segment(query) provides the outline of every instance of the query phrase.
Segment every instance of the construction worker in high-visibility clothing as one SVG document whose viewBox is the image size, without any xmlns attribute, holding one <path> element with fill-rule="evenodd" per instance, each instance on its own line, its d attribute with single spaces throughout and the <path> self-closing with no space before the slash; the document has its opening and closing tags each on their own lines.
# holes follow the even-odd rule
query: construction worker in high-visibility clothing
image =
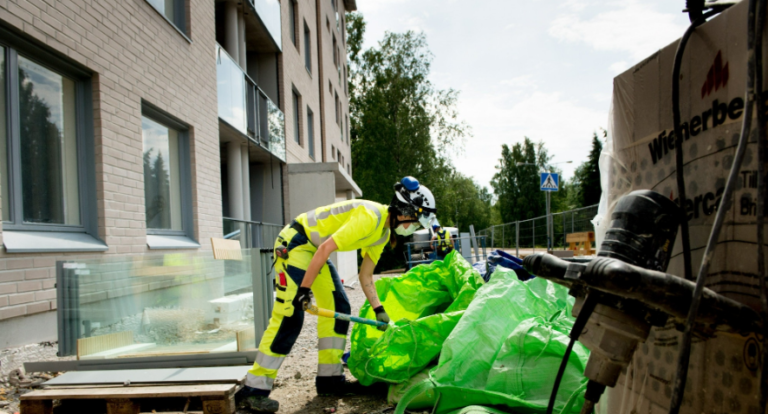
<svg viewBox="0 0 768 414">
<path fill-rule="evenodd" d="M 258 352 L 252 369 L 248 371 L 243 388 L 238 394 L 239 412 L 277 412 L 279 402 L 269 398 L 278 370 L 293 346 L 302 328 L 305 308 L 311 303 L 311 292 L 319 307 L 346 314 L 351 313 L 351 307 L 333 263 L 328 258 L 333 251 L 354 251 L 360 248 L 363 259 L 359 274 L 360 284 L 379 321 L 389 323 L 389 317 L 380 302 L 373 281 L 373 271 L 387 242 L 394 245 L 396 238 L 392 232 L 404 236 L 411 235 L 421 227 L 428 228 L 435 216 L 435 200 L 430 190 L 411 177 L 406 177 L 395 185 L 395 194 L 389 206 L 365 200 L 349 200 L 314 209 L 297 217 L 281 231 L 275 243 L 275 280 L 277 295 L 271 318 L 258 347 Z M 319 395 L 344 395 L 355 394 L 361 391 L 359 383 L 346 381 L 341 358 L 345 350 L 349 322 L 321 317 L 317 321 L 318 341 L 318 366 L 315 386 Z"/>
<path fill-rule="evenodd" d="M 452 234 L 449 231 L 442 229 L 439 223 L 435 222 L 432 227 L 434 235 L 431 240 L 436 247 L 436 253 L 437 259 L 443 260 L 446 255 L 453 251 L 454 242 Z"/>
</svg>

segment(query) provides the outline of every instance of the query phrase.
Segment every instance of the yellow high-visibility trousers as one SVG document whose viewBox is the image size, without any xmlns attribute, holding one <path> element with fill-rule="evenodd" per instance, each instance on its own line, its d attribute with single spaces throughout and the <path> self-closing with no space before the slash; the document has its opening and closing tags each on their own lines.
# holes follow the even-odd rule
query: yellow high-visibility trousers
<svg viewBox="0 0 768 414">
<path fill-rule="evenodd" d="M 303 326 L 304 310 L 294 307 L 294 300 L 307 268 L 316 251 L 316 247 L 307 241 L 306 236 L 289 225 L 282 230 L 277 238 L 275 246 L 287 244 L 289 251 L 287 260 L 277 258 L 275 264 L 275 282 L 277 294 L 269 324 L 260 342 L 256 359 L 252 369 L 248 371 L 245 384 L 261 395 L 268 395 L 282 363 L 291 350 Z M 349 322 L 320 317 L 317 322 L 318 340 L 318 364 L 316 384 L 320 387 L 327 383 L 336 383 L 343 380 L 343 367 L 341 360 L 345 348 Z M 318 307 L 348 314 L 352 311 L 334 264 L 329 260 L 321 269 L 311 288 Z"/>
</svg>

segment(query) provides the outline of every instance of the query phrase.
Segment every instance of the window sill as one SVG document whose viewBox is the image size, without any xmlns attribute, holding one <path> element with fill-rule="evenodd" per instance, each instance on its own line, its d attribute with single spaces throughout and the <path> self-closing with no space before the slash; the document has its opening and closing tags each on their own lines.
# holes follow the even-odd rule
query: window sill
<svg viewBox="0 0 768 414">
<path fill-rule="evenodd" d="M 22 231 L 5 231 L 2 233 L 3 239 L 3 243 L 8 253 L 32 253 L 67 252 L 99 252 L 108 250 L 107 245 L 94 237 L 85 233 L 71 232 L 44 232 Z"/>
<path fill-rule="evenodd" d="M 188 237 L 184 236 L 156 235 L 151 235 L 147 235 L 147 244 L 150 250 L 167 249 L 196 249 L 200 248 L 200 244 Z"/>
</svg>

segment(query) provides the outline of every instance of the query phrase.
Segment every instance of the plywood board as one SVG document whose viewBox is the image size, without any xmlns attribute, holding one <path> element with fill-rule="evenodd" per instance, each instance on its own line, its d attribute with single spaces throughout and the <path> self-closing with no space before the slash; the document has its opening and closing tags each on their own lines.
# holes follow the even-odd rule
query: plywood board
<svg viewBox="0 0 768 414">
<path fill-rule="evenodd" d="M 119 332 L 87 338 L 77 339 L 77 356 L 79 360 L 83 356 L 94 354 L 134 344 L 132 331 L 123 331 Z"/>
<path fill-rule="evenodd" d="M 240 243 L 238 240 L 230 240 L 218 238 L 211 238 L 211 242 L 214 256 L 214 259 L 221 260 L 237 260 L 242 261 L 242 253 Z"/>
</svg>

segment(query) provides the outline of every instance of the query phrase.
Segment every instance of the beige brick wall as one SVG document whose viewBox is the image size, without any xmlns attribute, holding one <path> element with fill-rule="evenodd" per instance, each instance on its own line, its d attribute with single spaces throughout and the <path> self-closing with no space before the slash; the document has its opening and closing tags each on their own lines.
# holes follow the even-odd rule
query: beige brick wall
<svg viewBox="0 0 768 414">
<path fill-rule="evenodd" d="M 190 125 L 193 212 L 195 236 L 205 250 L 210 248 L 209 238 L 222 234 L 219 148 L 215 58 L 214 0 L 189 0 L 189 42 L 144 0 L 104 2 L 92 0 L 0 0 L 0 20 L 59 53 L 95 72 L 93 79 L 94 133 L 99 235 L 110 248 L 105 254 L 147 254 L 142 161 L 141 100 L 145 100 Z M 56 309 L 54 261 L 100 257 L 104 254 L 7 254 L 4 250 L 0 252 L 0 320 Z"/>
<path fill-rule="evenodd" d="M 334 11 L 329 0 L 297 0 L 297 46 L 292 42 L 290 31 L 290 11 L 287 2 L 283 2 L 282 14 L 283 50 L 283 75 L 280 86 L 280 94 L 285 97 L 285 108 L 287 159 L 288 163 L 322 162 L 321 151 L 325 152 L 326 162 L 336 161 L 336 155 L 331 156 L 331 146 L 341 150 L 346 162 L 351 165 L 351 151 L 346 139 L 341 143 L 341 127 L 335 122 L 335 93 L 338 93 L 342 108 L 342 120 L 349 114 L 349 97 L 344 88 L 345 77 L 340 85 L 338 75 L 333 59 L 333 34 L 335 34 L 341 56 L 341 62 L 346 65 L 346 44 L 341 32 L 336 28 Z M 307 104 L 313 109 L 315 121 L 315 160 L 311 159 L 308 154 L 306 112 Z M 304 21 L 310 27 L 312 46 L 312 71 L 311 75 L 306 71 L 304 63 Z M 301 145 L 297 144 L 294 137 L 294 115 L 291 89 L 297 90 L 301 97 L 300 118 L 299 122 Z M 320 79 L 320 72 L 318 66 L 317 31 L 317 4 L 320 5 L 321 28 L 320 37 L 322 52 L 322 68 L 324 79 Z M 320 146 L 321 139 L 320 120 L 321 112 L 325 117 L 325 149 Z M 320 91 L 321 87 L 324 95 L 324 108 L 320 109 Z M 341 11 L 343 7 L 343 0 L 337 0 Z M 330 31 L 326 23 L 330 21 Z M 332 90 L 328 89 L 331 81 Z M 344 13 L 340 12 L 342 20 Z M 342 122 L 345 128 L 347 123 Z"/>
</svg>

